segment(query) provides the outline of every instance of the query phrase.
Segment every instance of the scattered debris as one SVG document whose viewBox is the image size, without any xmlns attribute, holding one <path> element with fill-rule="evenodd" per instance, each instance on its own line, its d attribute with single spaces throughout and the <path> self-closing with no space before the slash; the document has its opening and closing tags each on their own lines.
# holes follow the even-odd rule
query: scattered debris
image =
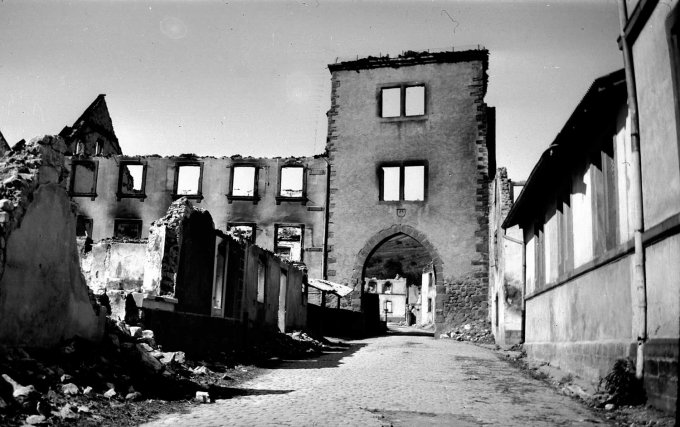
<svg viewBox="0 0 680 427">
<path fill-rule="evenodd" d="M 140 327 L 139 331 L 123 322 L 108 320 L 107 334 L 99 345 L 80 339 L 71 340 L 49 350 L 41 349 L 0 348 L 0 425 L 23 425 L 102 424 L 127 425 L 138 424 L 161 412 L 165 413 L 180 410 L 186 405 L 209 403 L 215 399 L 234 396 L 234 383 L 257 376 L 261 369 L 251 363 L 271 366 L 285 359 L 306 357 L 320 353 L 326 344 L 301 331 L 288 334 L 265 332 L 258 334 L 258 340 L 245 350 L 200 355 L 199 361 L 180 351 L 165 352 L 153 342 L 154 332 Z"/>
<path fill-rule="evenodd" d="M 494 343 L 494 338 L 487 321 L 476 321 L 478 322 L 468 323 L 440 335 L 439 338 L 445 339 L 450 338 L 460 341 L 466 341 L 489 344 Z"/>
</svg>

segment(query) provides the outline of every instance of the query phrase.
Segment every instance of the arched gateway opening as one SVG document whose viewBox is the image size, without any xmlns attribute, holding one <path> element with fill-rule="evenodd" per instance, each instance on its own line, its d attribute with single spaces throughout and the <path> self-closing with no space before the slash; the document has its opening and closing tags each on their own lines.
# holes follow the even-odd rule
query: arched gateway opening
<svg viewBox="0 0 680 427">
<path fill-rule="evenodd" d="M 442 283 L 441 273 L 442 263 L 435 249 L 422 233 L 408 226 L 395 226 L 379 233 L 368 241 L 360 253 L 355 268 L 355 281 L 361 290 L 362 306 L 366 309 L 379 310 L 380 320 L 391 322 L 403 322 L 408 325 L 427 325 L 434 324 L 436 320 L 437 294 L 437 285 Z"/>
</svg>

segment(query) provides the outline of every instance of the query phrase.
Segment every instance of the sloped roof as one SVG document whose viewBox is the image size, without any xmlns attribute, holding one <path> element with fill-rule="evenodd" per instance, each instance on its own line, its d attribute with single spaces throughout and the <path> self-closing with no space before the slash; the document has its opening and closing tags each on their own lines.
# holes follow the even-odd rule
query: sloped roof
<svg viewBox="0 0 680 427">
<path fill-rule="evenodd" d="M 607 126 L 611 126 L 611 121 L 617 112 L 616 108 L 625 105 L 626 99 L 625 71 L 621 69 L 599 78 L 594 81 L 561 130 L 550 145 L 542 154 L 529 176 L 523 189 L 508 214 L 502 225 L 503 228 L 508 228 L 526 221 L 532 220 L 546 195 L 554 195 L 557 184 L 563 176 L 569 172 L 576 161 L 584 156 L 590 145 L 591 139 L 587 137 L 594 135 Z"/>
</svg>

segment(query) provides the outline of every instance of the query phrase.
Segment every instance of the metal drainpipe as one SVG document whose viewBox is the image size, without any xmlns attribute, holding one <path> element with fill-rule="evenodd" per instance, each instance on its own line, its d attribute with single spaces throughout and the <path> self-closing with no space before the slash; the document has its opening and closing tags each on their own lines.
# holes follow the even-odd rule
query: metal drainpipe
<svg viewBox="0 0 680 427">
<path fill-rule="evenodd" d="M 644 374 L 644 346 L 647 339 L 647 303 L 645 269 L 644 248 L 642 238 L 642 233 L 644 229 L 642 195 L 641 159 L 640 150 L 638 111 L 635 77 L 633 67 L 632 53 L 625 36 L 625 29 L 627 22 L 627 10 L 625 0 L 618 0 L 620 27 L 620 37 L 623 56 L 628 98 L 628 108 L 631 120 L 632 177 L 633 203 L 634 247 L 634 278 L 631 289 L 633 304 L 633 331 L 637 336 L 636 379 L 642 379 Z"/>
</svg>

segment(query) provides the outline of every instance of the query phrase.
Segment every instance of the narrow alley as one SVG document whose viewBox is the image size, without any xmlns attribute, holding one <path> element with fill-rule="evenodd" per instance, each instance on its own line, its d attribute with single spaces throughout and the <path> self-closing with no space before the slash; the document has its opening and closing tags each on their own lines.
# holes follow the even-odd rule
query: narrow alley
<svg viewBox="0 0 680 427">
<path fill-rule="evenodd" d="M 556 392 L 539 381 L 529 378 L 503 360 L 490 350 L 465 343 L 445 339 L 435 340 L 430 336 L 392 335 L 349 342 L 350 346 L 346 351 L 325 354 L 319 358 L 286 362 L 261 376 L 240 385 L 244 394 L 233 398 L 195 407 L 188 414 L 169 414 L 145 426 L 209 426 L 224 425 L 247 426 L 275 425 L 304 426 L 332 426 L 337 425 L 388 426 L 454 425 L 459 426 L 494 425 L 515 426 L 592 425 L 605 422 L 577 402 Z"/>
</svg>

